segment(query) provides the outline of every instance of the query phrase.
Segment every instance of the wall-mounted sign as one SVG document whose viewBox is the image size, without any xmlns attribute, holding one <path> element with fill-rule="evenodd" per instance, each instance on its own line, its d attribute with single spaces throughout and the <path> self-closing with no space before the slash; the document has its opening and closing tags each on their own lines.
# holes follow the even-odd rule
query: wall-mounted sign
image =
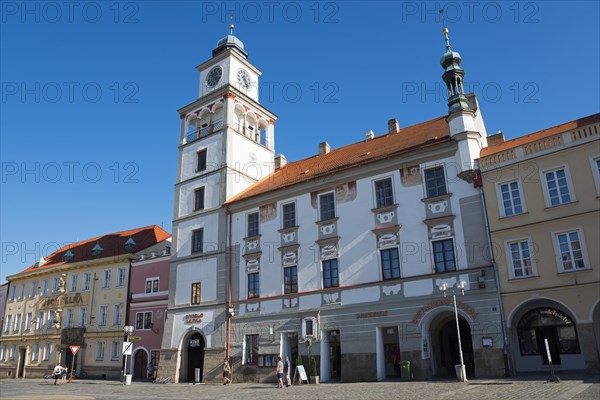
<svg viewBox="0 0 600 400">
<path fill-rule="evenodd" d="M 184 317 L 184 324 L 198 324 L 203 322 L 202 319 L 205 315 L 202 313 L 194 313 L 192 314 L 186 314 Z"/>
<path fill-rule="evenodd" d="M 485 347 L 492 347 L 493 345 L 493 339 L 490 337 L 483 337 L 482 340 L 482 346 Z"/>
<path fill-rule="evenodd" d="M 420 308 L 415 314 L 412 320 L 412 324 L 418 325 L 423 316 L 428 312 L 435 308 L 442 306 L 453 306 L 453 299 L 441 299 L 433 301 L 426 305 Z M 478 313 L 474 308 L 469 305 L 459 301 L 457 301 L 456 304 L 457 308 L 463 311 L 470 316 L 474 321 L 477 317 Z"/>
<path fill-rule="evenodd" d="M 379 311 L 360 313 L 356 314 L 356 318 L 358 319 L 367 318 L 372 318 L 386 316 L 388 315 L 388 311 L 386 310 L 384 311 Z"/>
<path fill-rule="evenodd" d="M 59 306 L 75 306 L 80 305 L 87 304 L 89 299 L 89 294 L 87 293 L 84 294 L 80 293 L 73 293 L 71 294 L 63 294 L 45 299 L 42 303 L 41 301 L 40 309 L 49 308 L 55 308 Z"/>
</svg>

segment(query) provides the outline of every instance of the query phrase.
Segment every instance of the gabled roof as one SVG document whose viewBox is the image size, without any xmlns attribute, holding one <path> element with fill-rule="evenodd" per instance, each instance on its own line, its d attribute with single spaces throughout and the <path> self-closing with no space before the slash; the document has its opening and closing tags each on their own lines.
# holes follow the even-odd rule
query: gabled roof
<svg viewBox="0 0 600 400">
<path fill-rule="evenodd" d="M 480 157 L 484 157 L 518 147 L 528 143 L 538 141 L 538 140 L 585 126 L 600 122 L 600 113 L 598 113 L 552 127 L 529 134 L 491 146 L 481 149 L 480 153 Z"/>
<path fill-rule="evenodd" d="M 450 141 L 448 126 L 444 116 L 404 128 L 400 132 L 387 134 L 332 150 L 330 152 L 287 164 L 248 188 L 227 202 L 228 204 L 279 189 L 287 187 L 328 175 L 361 165 L 374 162 L 394 156 L 420 150 L 438 143 Z"/>
<path fill-rule="evenodd" d="M 18 274 L 31 272 L 35 270 L 44 270 L 69 263 L 101 259 L 139 252 L 167 239 L 172 235 L 156 225 L 107 234 L 71 244 L 65 246 L 44 258 L 46 262 L 41 265 L 34 264 Z M 135 244 L 133 248 L 126 249 L 125 244 L 131 236 Z M 65 256 L 69 251 L 72 257 L 65 260 Z M 99 247 L 103 250 L 97 251 Z"/>
</svg>

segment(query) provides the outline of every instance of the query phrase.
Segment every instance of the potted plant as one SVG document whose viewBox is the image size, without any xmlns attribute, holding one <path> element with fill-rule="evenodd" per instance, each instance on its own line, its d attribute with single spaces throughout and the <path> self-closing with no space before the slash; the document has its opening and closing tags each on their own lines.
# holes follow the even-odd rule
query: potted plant
<svg viewBox="0 0 600 400">
<path fill-rule="evenodd" d="M 310 360 L 310 379 L 311 383 L 315 384 L 319 384 L 319 376 L 317 370 L 317 362 L 315 357 L 311 357 Z"/>
</svg>

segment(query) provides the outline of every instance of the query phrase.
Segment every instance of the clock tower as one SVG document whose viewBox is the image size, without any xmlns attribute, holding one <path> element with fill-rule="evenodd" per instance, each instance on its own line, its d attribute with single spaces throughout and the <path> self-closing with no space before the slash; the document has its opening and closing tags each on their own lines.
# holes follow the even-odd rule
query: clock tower
<svg viewBox="0 0 600 400">
<path fill-rule="evenodd" d="M 218 41 L 211 58 L 197 67 L 200 77 L 198 99 L 178 110 L 180 118 L 178 173 L 176 179 L 173 224 L 173 245 L 175 250 L 171 259 L 169 307 L 161 351 L 161 375 L 170 374 L 175 382 L 194 382 L 196 369 L 200 369 L 200 381 L 213 380 L 209 371 L 219 371 L 226 353 L 227 306 L 229 302 L 227 259 L 228 246 L 226 201 L 274 170 L 274 126 L 277 116 L 260 104 L 258 86 L 261 72 L 250 63 L 243 42 L 233 35 L 233 24 L 227 36 Z"/>
</svg>

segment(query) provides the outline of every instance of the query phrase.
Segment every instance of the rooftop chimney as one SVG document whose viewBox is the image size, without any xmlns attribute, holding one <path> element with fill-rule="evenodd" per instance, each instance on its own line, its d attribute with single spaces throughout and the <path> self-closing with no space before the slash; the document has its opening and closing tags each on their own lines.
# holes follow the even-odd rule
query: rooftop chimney
<svg viewBox="0 0 600 400">
<path fill-rule="evenodd" d="M 366 141 L 372 140 L 374 137 L 374 132 L 371 130 L 370 130 L 366 132 Z"/>
<path fill-rule="evenodd" d="M 330 152 L 330 145 L 326 142 L 320 142 L 318 146 L 318 154 L 321 155 L 326 154 Z"/>
<path fill-rule="evenodd" d="M 277 154 L 274 159 L 275 165 L 275 170 L 277 170 L 286 165 L 287 164 L 287 160 L 285 156 L 282 154 Z"/>
<path fill-rule="evenodd" d="M 505 139 L 502 131 L 500 129 L 497 134 L 489 136 L 488 135 L 487 142 L 488 146 L 490 147 L 499 145 L 505 142 Z"/>
<path fill-rule="evenodd" d="M 400 132 L 400 127 L 398 122 L 396 118 L 395 118 L 388 120 L 388 133 L 390 133 L 391 134 Z"/>
</svg>

